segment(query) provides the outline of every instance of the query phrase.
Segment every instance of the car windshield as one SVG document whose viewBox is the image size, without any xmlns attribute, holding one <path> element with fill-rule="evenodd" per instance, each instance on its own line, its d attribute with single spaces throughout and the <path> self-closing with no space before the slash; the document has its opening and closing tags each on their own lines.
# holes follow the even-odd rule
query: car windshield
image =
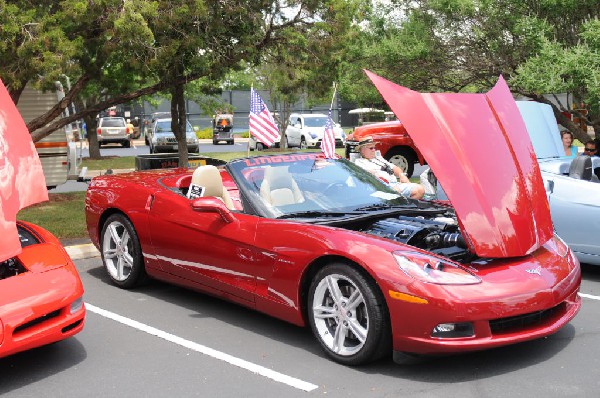
<svg viewBox="0 0 600 398">
<path fill-rule="evenodd" d="M 156 126 L 156 132 L 159 133 L 165 133 L 172 132 L 171 125 L 171 120 L 165 120 L 163 121 L 157 121 Z M 193 132 L 193 129 L 189 121 L 186 121 L 186 133 Z"/>
<path fill-rule="evenodd" d="M 344 159 L 327 159 L 317 153 L 262 156 L 232 161 L 227 166 L 245 197 L 264 212 L 267 217 L 282 218 L 304 214 L 325 215 L 329 213 L 342 214 L 354 213 L 366 210 L 376 210 L 399 206 L 413 208 L 415 201 L 403 197 L 371 174 Z"/>
<path fill-rule="evenodd" d="M 112 118 L 110 119 L 102 119 L 101 123 L 101 127 L 124 127 L 126 126 L 125 121 L 124 119 L 118 118 Z"/>
<path fill-rule="evenodd" d="M 324 117 L 305 117 L 304 119 L 305 127 L 324 127 L 327 121 L 327 117 L 323 116 Z"/>
</svg>

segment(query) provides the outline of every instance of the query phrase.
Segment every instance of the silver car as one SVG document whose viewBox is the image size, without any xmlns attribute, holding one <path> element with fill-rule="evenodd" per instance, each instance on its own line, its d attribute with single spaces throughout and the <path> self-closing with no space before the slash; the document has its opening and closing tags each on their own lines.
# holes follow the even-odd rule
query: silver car
<svg viewBox="0 0 600 398">
<path fill-rule="evenodd" d="M 558 127 L 551 106 L 531 101 L 516 101 L 525 123 L 533 145 L 547 191 L 552 219 L 556 232 L 571 248 L 581 262 L 591 264 L 600 265 L 600 184 L 596 176 L 592 172 L 593 168 L 600 167 L 600 157 L 579 156 L 573 159 L 565 157 Z"/>
<path fill-rule="evenodd" d="M 152 129 L 149 131 L 148 140 L 150 148 L 150 153 L 167 152 L 176 152 L 179 150 L 177 140 L 171 128 L 171 118 L 165 118 L 163 119 L 156 119 L 152 125 Z M 190 123 L 186 121 L 186 140 L 188 152 L 193 153 L 198 151 L 199 141 Z"/>
<path fill-rule="evenodd" d="M 97 135 L 99 145 L 111 143 L 120 143 L 123 147 L 128 148 L 130 147 L 130 135 L 127 131 L 127 125 L 125 119 L 122 117 L 103 117 L 98 120 Z"/>
</svg>

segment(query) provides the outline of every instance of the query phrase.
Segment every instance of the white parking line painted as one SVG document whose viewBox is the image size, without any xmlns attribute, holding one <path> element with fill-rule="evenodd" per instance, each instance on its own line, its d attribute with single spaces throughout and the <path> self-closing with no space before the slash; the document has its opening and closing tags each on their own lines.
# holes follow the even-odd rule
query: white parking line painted
<svg viewBox="0 0 600 398">
<path fill-rule="evenodd" d="M 309 392 L 318 388 L 317 385 L 277 372 L 267 368 L 244 360 L 188 340 L 182 338 L 112 312 L 105 310 L 88 303 L 86 303 L 86 309 L 89 311 L 144 332 L 158 337 L 181 346 L 206 355 L 268 378 L 273 380 L 290 386 L 294 388 Z"/>
<path fill-rule="evenodd" d="M 596 296 L 582 293 L 579 293 L 579 294 L 581 297 L 596 300 L 600 300 L 600 296 Z"/>
</svg>

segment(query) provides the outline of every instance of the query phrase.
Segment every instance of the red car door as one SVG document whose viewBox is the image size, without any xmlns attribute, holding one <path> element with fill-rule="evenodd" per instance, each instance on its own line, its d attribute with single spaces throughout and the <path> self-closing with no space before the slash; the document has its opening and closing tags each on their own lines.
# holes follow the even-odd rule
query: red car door
<svg viewBox="0 0 600 398">
<path fill-rule="evenodd" d="M 221 295 L 240 302 L 253 302 L 256 283 L 255 276 L 259 267 L 271 267 L 271 259 L 257 252 L 253 245 L 258 217 L 235 213 L 236 221 L 228 223 L 217 213 L 196 212 L 191 207 L 189 199 L 167 191 L 155 194 L 149 213 L 149 222 L 151 241 L 148 251 L 143 254 L 148 260 L 157 262 L 164 272 L 183 279 L 180 283 Z"/>
</svg>

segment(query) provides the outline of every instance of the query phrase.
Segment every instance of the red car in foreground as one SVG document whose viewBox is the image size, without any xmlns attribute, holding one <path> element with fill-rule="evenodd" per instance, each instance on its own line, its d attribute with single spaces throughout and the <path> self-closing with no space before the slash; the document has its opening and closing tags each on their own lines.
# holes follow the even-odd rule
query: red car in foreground
<svg viewBox="0 0 600 398">
<path fill-rule="evenodd" d="M 343 364 L 358 365 L 391 354 L 444 354 L 486 349 L 543 337 L 556 332 L 574 317 L 582 304 L 578 295 L 581 278 L 579 263 L 567 246 L 553 232 L 546 196 L 531 144 L 521 138 L 513 142 L 506 132 L 524 127 L 506 116 L 519 111 L 506 88 L 499 87 L 484 95 L 435 95 L 437 124 L 449 128 L 442 132 L 428 126 L 427 132 L 444 141 L 459 138 L 473 123 L 472 114 L 481 115 L 481 122 L 474 125 L 479 135 L 486 124 L 486 139 L 471 140 L 473 145 L 505 144 L 463 160 L 462 167 L 437 172 L 453 206 L 404 198 L 369 173 L 344 159 L 325 159 L 318 152 L 251 157 L 231 161 L 222 168 L 204 165 L 194 170 L 180 169 L 148 171 L 94 177 L 86 195 L 87 228 L 94 244 L 99 248 L 107 273 L 117 287 L 134 288 L 149 276 L 230 300 L 300 326 L 308 325 L 328 356 Z M 427 157 L 437 169 L 461 152 L 429 148 Z M 468 115 L 455 112 L 469 104 Z M 427 117 L 427 109 L 416 109 Z"/>
<path fill-rule="evenodd" d="M 85 311 L 83 300 L 83 287 L 76 269 L 69 256 L 56 237 L 41 227 L 26 222 L 16 221 L 16 214 L 20 209 L 48 198 L 42 167 L 27 129 L 3 84 L 0 82 L 0 232 L 2 239 L 0 246 L 0 357 L 63 340 L 81 331 L 84 325 Z"/>
</svg>

